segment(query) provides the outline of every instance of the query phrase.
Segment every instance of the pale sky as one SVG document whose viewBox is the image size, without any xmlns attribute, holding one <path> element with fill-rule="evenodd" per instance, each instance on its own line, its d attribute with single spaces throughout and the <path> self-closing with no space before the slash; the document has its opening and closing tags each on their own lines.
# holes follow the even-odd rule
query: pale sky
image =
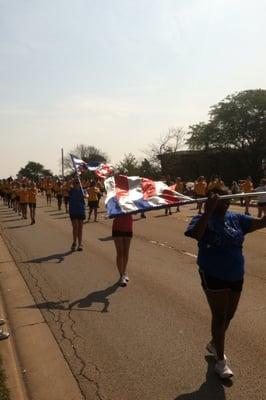
<svg viewBox="0 0 266 400">
<path fill-rule="evenodd" d="M 201 121 L 207 121 L 209 107 L 235 91 L 250 89 L 266 88 L 266 56 L 265 49 L 266 27 L 266 0 L 41 0 L 0 0 L 0 178 L 14 175 L 29 161 L 38 161 L 55 173 L 59 173 L 60 150 L 63 146 L 65 154 L 78 144 L 92 145 L 107 153 L 113 163 L 121 161 L 125 153 L 133 152 L 140 160 L 144 157 L 143 151 L 172 126 L 185 128 Z"/>
</svg>

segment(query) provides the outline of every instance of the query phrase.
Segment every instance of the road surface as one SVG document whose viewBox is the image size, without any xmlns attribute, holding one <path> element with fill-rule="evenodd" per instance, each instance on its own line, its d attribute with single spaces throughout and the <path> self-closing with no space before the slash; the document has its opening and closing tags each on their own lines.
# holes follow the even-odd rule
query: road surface
<svg viewBox="0 0 266 400">
<path fill-rule="evenodd" d="M 132 242 L 129 266 L 130 283 L 127 288 L 118 287 L 114 245 L 111 239 L 111 221 L 105 218 L 104 209 L 100 211 L 98 223 L 89 223 L 84 226 L 84 251 L 71 253 L 71 228 L 69 217 L 62 211 L 57 211 L 54 199 L 51 207 L 46 206 L 41 196 L 38 203 L 36 225 L 30 226 L 28 220 L 21 220 L 19 216 L 1 204 L 0 209 L 0 220 L 6 240 L 20 270 L 30 289 L 35 301 L 30 307 L 38 307 L 42 312 L 77 380 L 85 399 L 122 400 L 266 400 L 266 347 L 265 343 L 266 323 L 266 241 L 266 229 L 248 235 L 245 244 L 246 265 L 247 269 L 244 289 L 239 309 L 227 336 L 226 352 L 235 375 L 232 385 L 223 385 L 213 371 L 214 362 L 204 349 L 210 337 L 210 314 L 200 284 L 196 266 L 196 242 L 183 236 L 184 230 L 195 211 L 192 206 L 183 207 L 181 212 L 166 217 L 163 210 L 147 213 L 147 220 L 134 216 L 134 238 Z"/>
</svg>

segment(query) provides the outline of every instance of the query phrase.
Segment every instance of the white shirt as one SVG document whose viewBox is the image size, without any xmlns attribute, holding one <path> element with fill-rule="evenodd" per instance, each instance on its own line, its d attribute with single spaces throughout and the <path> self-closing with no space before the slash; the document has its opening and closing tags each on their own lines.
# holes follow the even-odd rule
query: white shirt
<svg viewBox="0 0 266 400">
<path fill-rule="evenodd" d="M 264 194 L 258 195 L 258 203 L 266 203 L 266 193 Z M 262 186 L 260 186 L 255 189 L 256 192 L 266 192 L 266 185 Z"/>
</svg>

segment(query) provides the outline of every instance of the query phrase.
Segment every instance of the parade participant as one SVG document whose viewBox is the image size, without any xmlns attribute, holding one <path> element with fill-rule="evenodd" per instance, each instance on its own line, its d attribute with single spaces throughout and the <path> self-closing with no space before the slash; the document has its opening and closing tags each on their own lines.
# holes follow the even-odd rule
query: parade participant
<svg viewBox="0 0 266 400">
<path fill-rule="evenodd" d="M 75 178 L 73 182 L 73 187 L 69 191 L 69 213 L 72 225 L 73 233 L 73 242 L 71 246 L 71 250 L 74 251 L 78 243 L 77 251 L 83 251 L 82 240 L 83 226 L 83 222 L 85 218 L 85 202 L 84 197 L 88 197 L 82 190 L 78 178 Z"/>
<path fill-rule="evenodd" d="M 28 190 L 28 198 L 30 213 L 31 221 L 31 225 L 35 224 L 36 205 L 37 193 L 36 183 L 32 182 Z"/>
<path fill-rule="evenodd" d="M 167 175 L 164 181 L 165 184 L 170 187 L 173 183 L 171 180 L 171 179 L 170 175 Z M 168 215 L 169 212 L 169 215 L 172 215 L 171 207 L 169 206 L 170 207 L 165 207 L 165 215 Z"/>
<path fill-rule="evenodd" d="M 266 215 L 266 194 L 260 194 L 262 195 L 258 195 L 258 204 L 257 202 L 258 210 L 258 218 L 260 218 L 263 216 L 261 215 Z M 259 186 L 254 190 L 257 192 L 266 192 L 266 178 L 262 178 L 260 182 L 260 186 Z"/>
<path fill-rule="evenodd" d="M 116 263 L 117 267 L 120 277 L 120 286 L 127 286 L 129 279 L 126 271 L 128 262 L 130 245 L 131 244 L 131 240 L 133 233 L 133 222 L 132 215 L 126 215 L 124 216 L 120 216 L 113 219 L 112 232 L 112 237 L 113 237 L 116 250 Z"/>
<path fill-rule="evenodd" d="M 182 181 L 181 177 L 177 177 L 175 183 L 175 188 L 174 190 L 179 193 L 182 194 L 184 190 L 184 183 Z M 177 205 L 176 212 L 180 212 L 179 205 Z"/>
<path fill-rule="evenodd" d="M 220 175 L 214 175 L 212 176 L 207 188 L 207 191 L 210 191 L 214 189 L 222 189 L 225 185 L 223 181 L 219 176 Z"/>
<path fill-rule="evenodd" d="M 94 222 L 97 222 L 97 212 L 99 205 L 99 189 L 96 185 L 94 180 L 91 180 L 89 187 L 87 188 L 88 196 L 88 202 L 89 212 L 88 217 L 88 221 L 89 223 L 92 212 L 94 212 Z"/>
<path fill-rule="evenodd" d="M 236 311 L 239 301 L 243 284 L 244 268 L 244 259 L 242 249 L 245 234 L 266 227 L 266 217 L 259 219 L 253 218 L 246 215 L 234 213 L 228 211 L 230 201 L 219 199 L 219 195 L 229 194 L 226 190 L 223 191 L 215 189 L 217 194 L 211 194 L 206 203 L 204 214 L 194 216 L 185 233 L 186 236 L 191 237 L 197 240 L 199 250 L 197 262 L 199 266 L 199 271 L 203 288 L 212 314 L 212 323 L 211 327 L 212 337 L 206 348 L 216 359 L 215 370 L 221 378 L 228 378 L 233 376 L 233 372 L 229 367 L 224 353 L 225 333 Z"/>
<path fill-rule="evenodd" d="M 66 181 L 65 181 L 62 186 L 62 192 L 64 200 L 65 208 L 66 213 L 68 213 L 69 196 L 69 192 L 70 188 L 69 183 Z"/>
<path fill-rule="evenodd" d="M 241 193 L 241 190 L 237 182 L 235 181 L 233 181 L 231 187 L 231 192 L 232 194 L 236 194 Z"/>
<path fill-rule="evenodd" d="M 61 211 L 62 203 L 63 193 L 63 189 L 62 182 L 58 181 L 56 188 L 56 196 L 57 200 L 58 210 Z"/>
<path fill-rule="evenodd" d="M 195 182 L 194 185 L 194 190 L 196 198 L 198 199 L 206 197 L 207 185 L 204 176 L 199 176 Z M 203 203 L 199 201 L 198 200 L 197 205 L 198 212 L 200 215 L 202 211 L 202 207 Z"/>
<path fill-rule="evenodd" d="M 47 206 L 50 206 L 51 205 L 52 195 L 53 184 L 52 183 L 50 180 L 47 180 L 46 187 L 46 194 Z"/>
<path fill-rule="evenodd" d="M 249 193 L 253 191 L 253 185 L 252 181 L 251 176 L 249 176 L 243 181 L 242 185 L 242 189 L 244 193 Z M 250 200 L 252 200 L 248 197 L 246 197 L 245 200 L 245 213 L 246 215 L 250 215 L 249 210 Z"/>
<path fill-rule="evenodd" d="M 25 219 L 27 219 L 27 205 L 29 200 L 28 191 L 28 190 L 25 184 L 22 184 L 19 191 L 20 205 L 20 209 L 22 214 L 22 218 Z"/>
</svg>

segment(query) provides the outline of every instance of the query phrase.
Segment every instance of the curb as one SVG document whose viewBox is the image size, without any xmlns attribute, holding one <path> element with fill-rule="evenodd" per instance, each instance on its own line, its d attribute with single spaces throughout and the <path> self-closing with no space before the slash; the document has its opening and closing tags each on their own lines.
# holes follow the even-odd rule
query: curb
<svg viewBox="0 0 266 400">
<path fill-rule="evenodd" d="M 22 376 L 21 371 L 17 357 L 14 340 L 12 334 L 10 334 L 9 338 L 1 341 L 1 355 L 6 376 L 7 380 L 6 382 L 10 393 L 10 400 L 28 400 L 28 398 Z M 0 316 L 6 319 L 6 323 L 3 327 L 4 331 L 10 332 L 9 322 L 6 317 L 5 307 L 4 302 L 2 298 L 2 294 L 0 294 Z"/>
<path fill-rule="evenodd" d="M 11 378 L 8 382 L 9 387 L 16 387 L 21 392 L 10 399 L 14 400 L 25 400 L 29 399 L 34 400 L 84 400 L 76 381 L 67 363 L 64 358 L 54 337 L 38 308 L 34 309 L 28 307 L 35 302 L 8 249 L 0 231 L 0 254 L 1 276 L 0 285 L 9 322 L 9 329 L 10 335 L 9 339 L 5 340 L 7 349 L 11 345 L 13 349 L 13 359 L 10 354 L 10 363 L 3 358 L 5 368 L 7 368 L 7 375 Z M 21 371 L 23 371 L 23 379 Z"/>
</svg>

